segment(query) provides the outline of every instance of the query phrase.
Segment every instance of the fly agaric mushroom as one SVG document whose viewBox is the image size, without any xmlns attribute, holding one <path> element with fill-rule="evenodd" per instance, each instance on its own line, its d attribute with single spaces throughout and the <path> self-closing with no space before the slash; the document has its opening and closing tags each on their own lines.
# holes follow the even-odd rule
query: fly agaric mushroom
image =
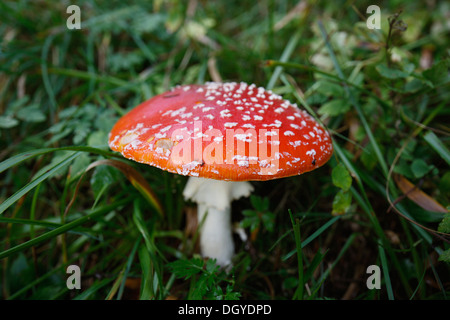
<svg viewBox="0 0 450 320">
<path fill-rule="evenodd" d="M 297 175 L 316 169 L 327 162 L 332 155 L 333 149 L 329 133 L 306 112 L 275 94 L 253 84 L 208 82 L 204 85 L 178 86 L 141 104 L 122 117 L 114 126 L 109 137 L 109 144 L 112 149 L 120 152 L 127 158 L 154 166 L 173 173 L 190 176 L 183 193 L 185 198 L 195 201 L 198 205 L 198 221 L 200 226 L 200 248 L 203 256 L 216 259 L 216 263 L 223 266 L 230 264 L 234 251 L 231 227 L 231 201 L 244 196 L 249 196 L 254 187 L 247 181 L 261 181 Z"/>
</svg>

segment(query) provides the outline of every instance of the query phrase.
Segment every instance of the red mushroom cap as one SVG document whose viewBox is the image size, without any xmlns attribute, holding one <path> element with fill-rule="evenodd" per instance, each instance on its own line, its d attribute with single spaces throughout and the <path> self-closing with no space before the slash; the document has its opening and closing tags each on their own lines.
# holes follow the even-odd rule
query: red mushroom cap
<svg viewBox="0 0 450 320">
<path fill-rule="evenodd" d="M 210 82 L 203 85 L 177 86 L 170 91 L 156 96 L 138 106 L 122 117 L 115 125 L 110 133 L 109 144 L 112 150 L 119 151 L 127 158 L 154 166 L 177 174 L 224 180 L 240 181 L 257 180 L 266 180 L 302 174 L 319 167 L 328 161 L 333 151 L 332 142 L 328 132 L 313 119 L 309 114 L 277 95 L 260 87 L 243 83 L 220 83 Z"/>
</svg>

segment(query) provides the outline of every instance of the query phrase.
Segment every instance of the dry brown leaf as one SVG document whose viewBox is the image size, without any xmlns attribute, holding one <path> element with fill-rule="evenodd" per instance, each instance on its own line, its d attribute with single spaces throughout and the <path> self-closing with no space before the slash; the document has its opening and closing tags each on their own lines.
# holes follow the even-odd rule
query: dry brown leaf
<svg viewBox="0 0 450 320">
<path fill-rule="evenodd" d="M 125 286 L 127 289 L 134 290 L 139 290 L 141 285 L 141 279 L 139 278 L 127 278 L 125 281 Z"/>
<path fill-rule="evenodd" d="M 449 211 L 435 200 L 425 193 L 404 177 L 397 174 L 393 176 L 395 182 L 404 195 L 421 207 L 427 211 L 447 213 Z"/>
</svg>

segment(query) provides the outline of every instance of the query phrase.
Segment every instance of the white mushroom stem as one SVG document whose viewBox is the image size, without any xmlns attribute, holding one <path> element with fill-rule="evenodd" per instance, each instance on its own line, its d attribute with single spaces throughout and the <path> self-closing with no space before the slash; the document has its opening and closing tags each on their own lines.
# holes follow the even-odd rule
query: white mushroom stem
<svg viewBox="0 0 450 320">
<path fill-rule="evenodd" d="M 252 185 L 248 182 L 223 181 L 203 178 L 190 177 L 183 193 L 186 200 L 190 199 L 198 204 L 198 225 L 202 227 L 199 229 L 200 239 L 200 247 L 202 256 L 216 259 L 217 264 L 223 266 L 229 265 L 234 254 L 234 242 L 232 237 L 231 216 L 231 202 L 241 197 L 248 197 L 253 190 Z"/>
</svg>

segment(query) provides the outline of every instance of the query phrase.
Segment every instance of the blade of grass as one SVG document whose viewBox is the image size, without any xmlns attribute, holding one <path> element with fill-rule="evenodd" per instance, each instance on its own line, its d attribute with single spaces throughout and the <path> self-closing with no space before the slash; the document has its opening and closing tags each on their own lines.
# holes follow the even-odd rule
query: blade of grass
<svg viewBox="0 0 450 320">
<path fill-rule="evenodd" d="M 87 300 L 91 295 L 95 293 L 102 288 L 107 285 L 115 279 L 112 277 L 110 278 L 106 278 L 98 282 L 95 282 L 87 289 L 74 298 L 73 300 Z"/>
<path fill-rule="evenodd" d="M 319 265 L 322 261 L 325 256 L 329 250 L 327 249 L 324 253 L 320 252 L 321 251 L 317 252 L 305 273 L 304 278 L 304 283 L 308 282 L 311 278 L 314 272 Z"/>
<path fill-rule="evenodd" d="M 314 111 L 301 95 L 298 92 L 295 88 L 293 83 L 283 75 L 282 74 L 281 79 L 285 85 L 289 86 L 292 88 L 292 92 L 295 97 L 300 103 L 309 113 L 311 115 L 315 118 L 316 122 L 317 121 L 325 127 L 320 119 L 316 114 Z"/>
<path fill-rule="evenodd" d="M 150 296 L 153 297 L 156 295 L 158 287 L 153 285 L 155 283 L 160 284 L 160 294 L 164 294 L 163 289 L 163 284 L 161 262 L 160 256 L 165 260 L 165 257 L 159 251 L 155 244 L 154 237 L 154 220 L 150 227 L 146 226 L 140 207 L 139 199 L 136 199 L 134 203 L 133 220 L 144 240 L 145 246 L 139 252 L 140 256 L 143 260 L 141 261 L 144 272 L 152 272 L 151 276 L 146 273 L 145 283 L 143 283 L 143 289 L 142 294 L 146 297 Z M 149 266 L 145 265 L 149 262 Z M 147 292 L 151 289 L 151 293 Z M 148 257 L 149 261 L 146 261 Z"/>
<path fill-rule="evenodd" d="M 0 252 L 0 260 L 11 255 L 37 245 L 45 241 L 47 241 L 57 236 L 75 228 L 85 223 L 90 220 L 94 219 L 98 216 L 105 214 L 115 209 L 128 203 L 133 199 L 127 198 L 116 202 L 97 209 L 87 211 L 86 215 L 53 230 L 43 234 L 35 238 L 20 244 L 7 250 Z"/>
<path fill-rule="evenodd" d="M 322 273 L 318 280 L 318 281 L 314 286 L 310 296 L 309 295 L 308 299 L 314 299 L 323 282 L 324 282 L 332 270 L 337 264 L 351 245 L 352 244 L 354 240 L 358 235 L 357 233 L 352 233 L 347 240 L 336 258 L 330 266 L 326 269 L 324 273 Z"/>
<path fill-rule="evenodd" d="M 295 48 L 300 38 L 303 29 L 299 28 L 298 30 L 290 39 L 284 50 L 280 59 L 281 62 L 285 62 L 289 59 Z M 283 66 L 277 66 L 274 71 L 266 87 L 269 90 L 273 89 L 274 86 L 276 82 L 281 74 L 283 70 Z"/>
<path fill-rule="evenodd" d="M 140 90 L 134 81 L 130 81 L 124 80 L 111 76 L 102 76 L 94 73 L 72 69 L 54 68 L 50 68 L 49 70 L 52 74 L 56 74 L 68 76 L 96 82 L 110 84 L 114 86 L 118 87 L 124 90 L 127 89 L 140 93 Z"/>
<path fill-rule="evenodd" d="M 27 225 L 32 226 L 39 226 L 43 227 L 52 228 L 53 229 L 61 226 L 61 224 L 56 223 L 52 222 L 36 220 L 32 219 L 10 218 L 8 217 L 0 216 L 0 223 L 10 223 Z"/>
<path fill-rule="evenodd" d="M 122 116 L 126 114 L 126 111 L 120 107 L 114 99 L 107 93 L 103 93 L 103 95 L 105 99 L 110 105 L 116 111 L 119 116 Z"/>
<path fill-rule="evenodd" d="M 38 149 L 25 152 L 16 155 L 9 158 L 5 160 L 0 163 L 0 173 L 33 157 L 57 151 L 76 151 L 93 153 L 107 157 L 114 157 L 122 159 L 124 158 L 120 154 L 109 151 L 103 150 L 98 148 L 85 146 L 70 146 L 68 147 L 50 148 Z"/>
<path fill-rule="evenodd" d="M 39 184 L 36 188 L 33 196 L 30 213 L 30 220 L 33 221 L 35 220 L 36 208 L 37 201 L 40 189 L 41 184 Z M 31 225 L 30 228 L 30 238 L 34 238 L 35 237 L 34 226 L 35 225 Z"/>
<path fill-rule="evenodd" d="M 383 273 L 385 283 L 389 300 L 394 300 L 394 296 L 391 282 L 390 280 L 389 269 L 384 249 L 382 244 L 380 240 L 378 244 L 378 249 L 380 257 Z"/>
<path fill-rule="evenodd" d="M 55 35 L 49 35 L 46 39 L 44 45 L 42 49 L 41 60 L 41 70 L 44 86 L 50 101 L 50 109 L 49 111 L 51 123 L 55 123 L 55 114 L 57 107 L 56 99 L 55 96 L 52 85 L 50 81 L 48 73 L 47 60 L 48 52 Z"/>
<path fill-rule="evenodd" d="M 447 300 L 447 296 L 445 288 L 438 274 L 432 261 L 432 259 L 429 255 L 428 259 L 429 265 L 433 273 L 435 279 L 439 287 L 443 297 L 444 297 L 444 300 Z"/>
<path fill-rule="evenodd" d="M 375 138 L 369 125 L 359 104 L 349 89 L 345 82 L 343 82 L 345 90 L 349 98 L 351 103 L 354 107 L 358 114 L 360 120 L 372 146 L 374 151 L 382 170 L 386 178 L 388 175 L 388 167 L 385 161 L 382 153 Z M 340 79 L 345 79 L 344 75 L 340 67 L 336 57 L 329 41 L 328 40 L 328 36 L 324 27 L 321 21 L 318 22 L 319 27 L 330 57 L 332 61 L 336 71 Z"/>
<path fill-rule="evenodd" d="M 409 299 L 409 300 L 413 300 L 417 292 L 420 291 L 421 297 L 422 295 L 421 299 L 423 299 L 424 291 L 425 287 L 424 285 L 424 281 L 426 273 L 426 270 L 423 270 L 422 274 L 420 278 L 418 277 L 420 279 L 418 284 L 416 288 L 413 293 Z"/>
<path fill-rule="evenodd" d="M 39 176 L 34 179 L 11 196 L 4 201 L 4 202 L 0 204 L 0 215 L 13 204 L 17 201 L 23 196 L 39 184 L 46 179 L 50 177 L 63 167 L 68 164 L 78 156 L 80 152 L 76 152 L 67 157 L 47 171 L 43 173 Z"/>
<path fill-rule="evenodd" d="M 142 244 L 139 248 L 138 253 L 140 264 L 142 270 L 141 285 L 140 300 L 148 300 L 154 297 L 153 283 L 152 279 L 153 271 L 150 255 L 145 245 L 143 247 Z"/>
<path fill-rule="evenodd" d="M 124 281 L 124 276 L 126 268 L 126 266 L 124 266 L 121 270 L 118 276 L 114 282 L 112 287 L 105 299 L 106 300 L 112 300 L 114 296 L 117 292 Z"/>
<path fill-rule="evenodd" d="M 151 51 L 149 47 L 142 38 L 139 34 L 133 31 L 129 28 L 128 31 L 130 35 L 143 54 L 151 64 L 154 64 L 157 59 L 157 56 Z"/>
<path fill-rule="evenodd" d="M 310 236 L 302 242 L 302 247 L 304 247 L 307 245 L 316 238 L 323 232 L 338 220 L 340 219 L 340 216 L 335 216 L 323 225 L 318 229 Z"/>
<path fill-rule="evenodd" d="M 335 216 L 324 224 L 306 239 L 301 243 L 301 248 L 303 248 L 311 242 L 321 234 L 334 223 L 341 218 L 339 217 L 341 216 Z M 283 257 L 282 260 L 284 261 L 288 259 L 294 254 L 295 254 L 297 249 L 295 249 L 290 252 Z"/>
<path fill-rule="evenodd" d="M 0 216 L 0 223 L 13 224 L 19 224 L 29 226 L 31 232 L 32 227 L 45 228 L 51 230 L 61 227 L 64 224 L 48 221 L 38 220 L 24 219 L 16 218 L 12 218 Z M 100 237 L 95 237 L 92 228 L 77 227 L 76 230 L 70 230 L 66 232 L 79 235 L 81 235 L 87 238 L 96 240 L 101 241 Z M 33 230 L 36 232 L 36 229 Z M 34 236 L 32 237 L 29 238 L 34 238 Z"/>
<path fill-rule="evenodd" d="M 424 139 L 441 157 L 441 158 L 445 160 L 448 165 L 450 165 L 450 152 L 448 149 L 433 132 L 430 131 L 424 135 Z"/>
<path fill-rule="evenodd" d="M 120 285 L 119 292 L 118 290 L 117 300 L 119 300 L 122 298 L 123 292 L 125 288 L 126 280 L 127 278 L 132 264 L 138 248 L 141 241 L 141 238 L 139 238 L 135 243 L 131 252 L 128 258 L 124 274 L 122 281 Z"/>
<path fill-rule="evenodd" d="M 294 219 L 290 210 L 289 209 L 289 213 L 291 221 L 293 227 L 294 235 L 296 246 L 297 259 L 298 267 L 298 286 L 294 294 L 292 299 L 296 299 L 301 300 L 303 299 L 304 284 L 303 275 L 303 263 L 302 246 L 300 228 L 300 223 L 298 219 Z"/>
</svg>

